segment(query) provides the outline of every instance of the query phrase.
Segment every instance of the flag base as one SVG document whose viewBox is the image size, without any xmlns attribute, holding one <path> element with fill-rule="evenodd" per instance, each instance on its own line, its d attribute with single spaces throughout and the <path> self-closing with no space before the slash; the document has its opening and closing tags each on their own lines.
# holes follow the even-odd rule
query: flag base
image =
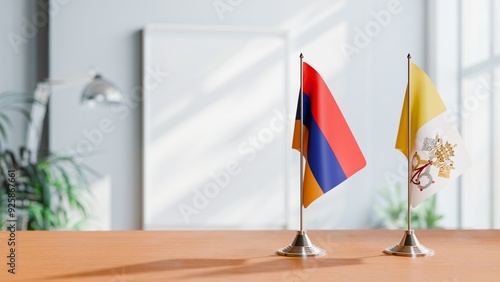
<svg viewBox="0 0 500 282">
<path fill-rule="evenodd" d="M 386 248 L 383 252 L 390 255 L 405 256 L 411 257 L 430 256 L 434 256 L 434 250 L 427 248 L 421 244 L 419 242 L 415 234 L 414 235 L 414 230 L 405 230 L 405 233 L 402 238 L 399 244 Z"/>
<path fill-rule="evenodd" d="M 317 256 L 321 256 L 326 254 L 325 250 L 316 246 L 312 243 L 307 235 L 305 230 L 301 231 L 297 231 L 297 235 L 292 243 L 286 247 L 282 248 L 277 251 L 277 254 L 283 256 L 300 257 Z"/>
</svg>

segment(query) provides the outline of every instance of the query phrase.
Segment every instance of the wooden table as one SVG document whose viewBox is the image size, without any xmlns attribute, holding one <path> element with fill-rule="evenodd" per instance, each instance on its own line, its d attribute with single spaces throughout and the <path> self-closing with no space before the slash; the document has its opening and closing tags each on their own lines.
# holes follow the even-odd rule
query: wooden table
<svg viewBox="0 0 500 282">
<path fill-rule="evenodd" d="M 417 230 L 416 233 L 421 243 L 435 250 L 436 255 L 432 257 L 413 258 L 389 256 L 382 253 L 383 249 L 398 242 L 404 231 L 372 230 L 350 231 L 308 231 L 312 242 L 326 249 L 328 253 L 324 257 L 302 259 L 276 256 L 275 251 L 291 242 L 295 235 L 295 231 L 130 231 L 96 232 L 36 231 L 16 233 L 16 275 L 8 274 L 7 257 L 9 253 L 7 243 L 10 233 L 0 231 L 0 281 L 183 281 L 188 280 L 211 281 L 403 281 L 430 281 L 451 282 L 474 281 L 500 281 L 500 230 L 461 231 L 447 230 Z"/>
</svg>

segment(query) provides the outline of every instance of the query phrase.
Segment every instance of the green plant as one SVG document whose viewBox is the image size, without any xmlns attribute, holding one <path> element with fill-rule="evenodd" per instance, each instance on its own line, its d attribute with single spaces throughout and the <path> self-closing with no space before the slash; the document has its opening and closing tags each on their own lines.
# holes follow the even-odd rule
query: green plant
<svg viewBox="0 0 500 282">
<path fill-rule="evenodd" d="M 4 149 L 4 145 L 8 140 L 8 135 L 7 133 L 9 129 L 12 129 L 13 125 L 9 115 L 10 112 L 16 112 L 22 115 L 29 121 L 31 120 L 30 112 L 27 107 L 35 102 L 34 98 L 28 96 L 21 93 L 1 93 L 0 96 L 0 149 Z"/>
<path fill-rule="evenodd" d="M 16 203 L 17 209 L 25 209 L 28 213 L 27 230 L 35 230 L 65 229 L 75 227 L 70 225 L 75 218 L 79 218 L 79 223 L 88 218 L 87 209 L 83 199 L 88 192 L 88 184 L 85 173 L 73 157 L 51 155 L 35 163 L 29 161 L 29 152 L 21 147 L 18 158 L 12 151 L 7 150 L 0 154 L 0 181 L 2 189 L 2 197 L 5 201 L 7 182 L 7 169 L 14 169 L 16 173 Z"/>
<path fill-rule="evenodd" d="M 407 229 L 407 199 L 403 196 L 401 184 L 399 182 L 395 184 L 394 189 L 386 189 L 382 190 L 380 196 L 382 203 L 375 206 L 375 211 L 378 218 L 377 222 L 375 225 L 376 228 L 399 229 Z M 444 216 L 437 213 L 437 206 L 436 195 L 434 195 L 411 210 L 411 216 L 412 228 L 421 229 L 437 229 L 442 228 L 440 222 Z"/>
<path fill-rule="evenodd" d="M 17 153 L 3 146 L 3 142 L 8 139 L 8 129 L 12 128 L 12 124 L 8 111 L 20 113 L 30 121 L 30 112 L 25 108 L 36 102 L 30 97 L 17 97 L 13 94 L 0 95 L 0 135 L 0 199 L 3 204 L 7 202 L 8 170 L 16 170 L 16 193 L 15 198 L 17 215 L 23 214 L 27 215 L 25 229 L 32 230 L 77 229 L 88 217 L 88 205 L 87 200 L 90 195 L 89 184 L 85 174 L 93 171 L 82 163 L 77 162 L 73 156 L 66 156 L 54 154 L 48 154 L 36 161 L 32 160 L 30 151 L 21 145 Z M 3 226 L 6 219 L 6 208 L 1 208 L 0 213 L 0 226 Z"/>
</svg>

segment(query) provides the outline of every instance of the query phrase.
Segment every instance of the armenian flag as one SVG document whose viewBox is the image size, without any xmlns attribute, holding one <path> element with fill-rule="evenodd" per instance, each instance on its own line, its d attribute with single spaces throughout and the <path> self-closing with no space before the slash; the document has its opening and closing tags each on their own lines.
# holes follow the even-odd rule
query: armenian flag
<svg viewBox="0 0 500 282">
<path fill-rule="evenodd" d="M 348 125 L 328 87 L 318 72 L 307 63 L 303 62 L 303 107 L 304 111 L 303 118 L 303 150 L 302 154 L 306 161 L 303 182 L 303 204 L 305 209 L 315 200 L 338 185 L 361 169 L 366 166 L 366 161 Z M 292 146 L 291 147 L 300 151 L 300 94 L 297 111 Z"/>
</svg>

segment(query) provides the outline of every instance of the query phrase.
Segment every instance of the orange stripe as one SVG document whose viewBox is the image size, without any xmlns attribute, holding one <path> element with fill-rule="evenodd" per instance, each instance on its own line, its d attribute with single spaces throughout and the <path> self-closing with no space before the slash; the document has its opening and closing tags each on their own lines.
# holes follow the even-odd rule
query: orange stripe
<svg viewBox="0 0 500 282">
<path fill-rule="evenodd" d="M 295 123 L 294 133 L 292 143 L 292 148 L 297 150 L 300 151 L 300 120 L 296 120 Z M 304 152 L 303 156 L 307 156 L 307 152 L 309 136 L 309 132 L 307 128 L 308 127 L 303 126 L 303 136 L 304 142 L 303 146 Z"/>
<path fill-rule="evenodd" d="M 307 161 L 306 160 L 306 164 L 304 174 L 304 183 L 303 187 L 304 191 L 303 205 L 306 208 L 315 200 L 319 197 L 324 194 L 322 190 L 318 184 L 313 174 Z M 300 120 L 296 120 L 295 125 L 294 134 L 292 143 L 292 147 L 300 152 Z M 309 130 L 304 126 L 303 128 L 304 142 L 303 146 L 304 150 L 304 156 L 307 156 L 308 140 Z"/>
<path fill-rule="evenodd" d="M 304 192 L 303 204 L 306 209 L 314 200 L 315 200 L 324 194 L 317 182 L 310 168 L 308 163 L 307 163 L 305 168 L 304 177 L 304 188 L 303 186 Z"/>
</svg>

